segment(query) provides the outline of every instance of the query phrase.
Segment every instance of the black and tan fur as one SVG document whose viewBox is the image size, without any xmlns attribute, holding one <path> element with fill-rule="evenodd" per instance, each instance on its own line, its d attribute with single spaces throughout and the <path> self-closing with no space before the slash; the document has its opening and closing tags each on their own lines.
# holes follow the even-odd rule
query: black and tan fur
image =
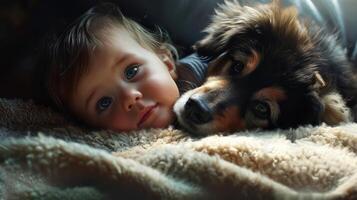
<svg viewBox="0 0 357 200">
<path fill-rule="evenodd" d="M 283 8 L 277 0 L 267 4 L 259 4 L 252 7 L 239 5 L 236 1 L 230 2 L 226 1 L 216 12 L 212 22 L 206 29 L 207 36 L 195 45 L 197 52 L 214 58 L 209 65 L 206 83 L 201 86 L 184 94 L 176 103 L 174 109 L 180 124 L 191 132 L 203 135 L 221 132 L 228 132 L 246 129 L 259 128 L 267 129 L 278 128 L 292 128 L 305 124 L 317 125 L 324 122 L 331 125 L 356 120 L 357 88 L 356 71 L 346 57 L 344 49 L 339 43 L 335 35 L 327 33 L 312 23 L 299 19 L 296 8 L 292 7 Z"/>
</svg>

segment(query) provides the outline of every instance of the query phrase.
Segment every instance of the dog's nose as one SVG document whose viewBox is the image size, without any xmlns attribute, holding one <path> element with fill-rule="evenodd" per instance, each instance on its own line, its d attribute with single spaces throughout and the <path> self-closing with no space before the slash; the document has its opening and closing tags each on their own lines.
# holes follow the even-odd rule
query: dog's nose
<svg viewBox="0 0 357 200">
<path fill-rule="evenodd" d="M 193 123 L 198 124 L 202 124 L 208 122 L 213 119 L 211 110 L 205 102 L 201 100 L 197 99 L 189 98 L 185 105 L 185 109 L 186 115 Z"/>
</svg>

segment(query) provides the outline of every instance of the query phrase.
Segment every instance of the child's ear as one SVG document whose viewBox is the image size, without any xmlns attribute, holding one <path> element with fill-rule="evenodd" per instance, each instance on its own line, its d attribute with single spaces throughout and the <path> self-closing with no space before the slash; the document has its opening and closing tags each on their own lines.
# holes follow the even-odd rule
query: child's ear
<svg viewBox="0 0 357 200">
<path fill-rule="evenodd" d="M 168 50 L 164 50 L 158 54 L 163 63 L 166 65 L 169 72 L 172 78 L 175 80 L 177 79 L 176 67 L 174 57 L 173 59 L 172 53 Z"/>
</svg>

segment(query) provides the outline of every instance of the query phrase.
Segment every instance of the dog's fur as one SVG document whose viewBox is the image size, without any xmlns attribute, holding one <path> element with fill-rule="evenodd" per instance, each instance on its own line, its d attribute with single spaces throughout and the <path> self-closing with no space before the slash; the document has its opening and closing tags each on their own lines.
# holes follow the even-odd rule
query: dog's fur
<svg viewBox="0 0 357 200">
<path fill-rule="evenodd" d="M 184 94 L 173 107 L 181 125 L 192 133 L 204 135 L 220 132 L 227 132 L 255 128 L 269 129 L 274 128 L 290 128 L 308 124 L 317 125 L 323 122 L 331 125 L 356 120 L 357 86 L 356 72 L 351 63 L 347 59 L 345 51 L 334 34 L 329 34 L 312 23 L 299 19 L 296 8 L 292 7 L 283 8 L 278 0 L 268 4 L 259 4 L 252 7 L 238 5 L 236 1 L 230 2 L 226 1 L 216 12 L 212 22 L 206 29 L 207 37 L 195 44 L 196 52 L 214 58 L 209 65 L 206 82 L 201 86 Z"/>
</svg>

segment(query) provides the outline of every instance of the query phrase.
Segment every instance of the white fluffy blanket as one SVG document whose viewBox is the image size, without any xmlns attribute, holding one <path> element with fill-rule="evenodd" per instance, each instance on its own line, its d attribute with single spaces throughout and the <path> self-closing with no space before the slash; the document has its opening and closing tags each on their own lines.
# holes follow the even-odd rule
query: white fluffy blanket
<svg viewBox="0 0 357 200">
<path fill-rule="evenodd" d="M 94 130 L 79 126 L 47 108 L 19 100 L 0 99 L 0 199 L 357 199 L 357 124 L 347 124 L 336 127 L 330 127 L 323 125 L 319 127 L 303 127 L 292 130 L 238 132 L 231 135 L 217 135 L 204 138 L 194 138 L 178 130 L 169 129 L 161 130 L 157 129 L 125 133 L 101 130 Z"/>
</svg>

